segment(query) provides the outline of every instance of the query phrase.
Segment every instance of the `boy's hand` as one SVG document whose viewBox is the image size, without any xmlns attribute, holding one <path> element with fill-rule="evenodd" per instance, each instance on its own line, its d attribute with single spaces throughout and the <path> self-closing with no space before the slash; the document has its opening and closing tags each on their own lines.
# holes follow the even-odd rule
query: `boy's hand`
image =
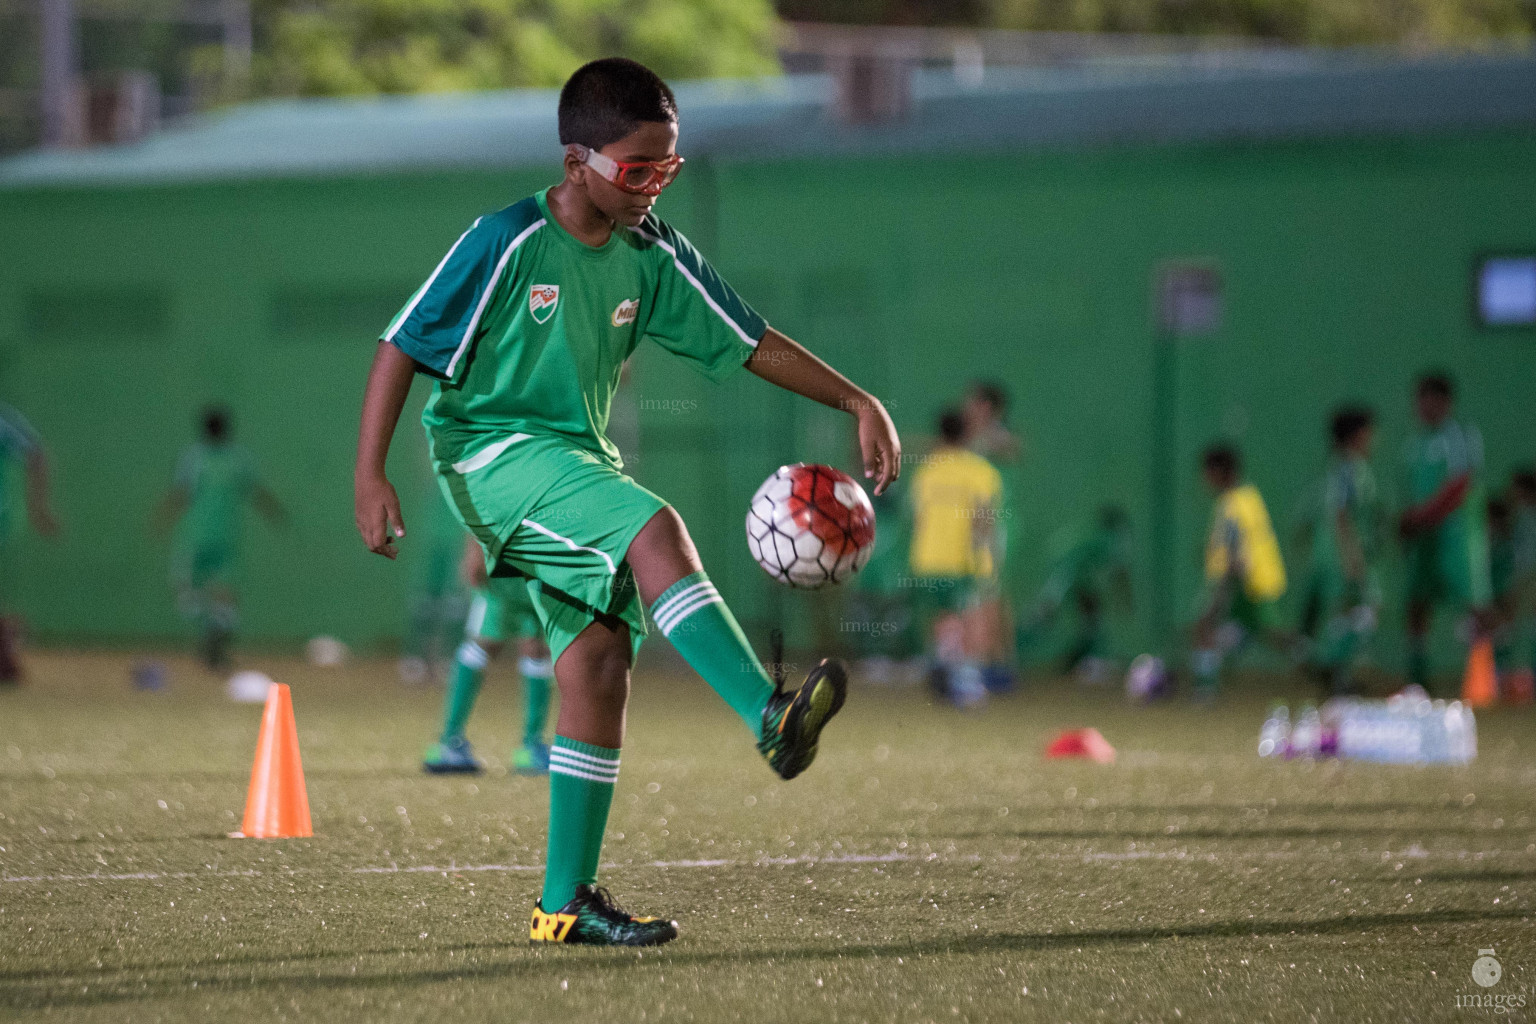
<svg viewBox="0 0 1536 1024">
<path fill-rule="evenodd" d="M 406 535 L 397 492 L 386 478 L 381 475 L 374 477 L 359 477 L 355 484 L 355 521 L 364 542 L 370 551 L 394 560 L 399 552 L 393 541 Z"/>
<path fill-rule="evenodd" d="M 874 493 L 882 496 L 891 483 L 898 479 L 901 471 L 901 444 L 892 421 L 880 401 L 871 398 L 867 404 L 860 404 L 857 413 L 859 442 L 864 464 L 865 478 L 875 480 Z"/>
</svg>

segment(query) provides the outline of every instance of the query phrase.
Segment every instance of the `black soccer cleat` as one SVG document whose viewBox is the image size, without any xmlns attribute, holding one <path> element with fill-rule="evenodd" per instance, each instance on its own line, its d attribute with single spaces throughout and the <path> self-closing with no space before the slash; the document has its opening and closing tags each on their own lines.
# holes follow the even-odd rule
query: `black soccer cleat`
<svg viewBox="0 0 1536 1024">
<path fill-rule="evenodd" d="M 827 723 L 845 705 L 847 690 L 847 671 L 844 663 L 836 659 L 824 659 L 812 670 L 799 688 L 792 693 L 784 691 L 782 675 L 782 636 L 774 633 L 774 668 L 775 690 L 764 711 L 758 749 L 773 770 L 784 780 L 793 779 L 810 766 L 817 753 L 819 735 Z"/>
<path fill-rule="evenodd" d="M 531 917 L 530 938 L 531 943 L 555 943 L 618 946 L 652 946 L 668 942 L 678 937 L 678 926 L 675 921 L 633 916 L 615 905 L 609 891 L 593 884 L 577 885 L 575 896 L 557 913 L 547 914 L 537 902 Z"/>
</svg>

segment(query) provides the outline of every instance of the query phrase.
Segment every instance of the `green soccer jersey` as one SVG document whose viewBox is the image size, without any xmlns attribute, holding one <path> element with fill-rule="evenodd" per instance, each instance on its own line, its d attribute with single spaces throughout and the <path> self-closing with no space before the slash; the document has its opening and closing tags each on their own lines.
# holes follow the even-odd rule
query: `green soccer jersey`
<svg viewBox="0 0 1536 1024">
<path fill-rule="evenodd" d="M 1098 523 L 1077 523 L 1058 529 L 1047 542 L 1047 557 L 1051 566 L 1050 581 L 1060 588 L 1062 595 L 1076 588 L 1099 589 L 1106 585 L 1111 575 L 1129 569 L 1129 535 L 1127 530 L 1107 527 Z"/>
<path fill-rule="evenodd" d="M 474 221 L 382 335 L 438 381 L 422 415 L 439 468 L 472 474 L 518 441 L 534 435 L 557 435 L 621 468 L 619 451 L 606 435 L 612 402 L 624 363 L 642 339 L 651 339 L 712 379 L 721 379 L 742 366 L 766 331 L 768 324 L 739 297 L 679 233 L 651 215 L 636 229 L 618 226 L 600 248 L 586 245 L 561 228 L 547 207 L 546 191 Z"/>
<path fill-rule="evenodd" d="M 258 483 L 254 460 L 245 448 L 232 444 L 200 442 L 184 451 L 176 469 L 175 486 L 185 494 L 188 504 L 179 527 L 180 540 L 185 545 L 204 547 L 231 545 L 236 542 L 243 521 L 244 509 Z"/>
<path fill-rule="evenodd" d="M 1431 498 L 1448 482 L 1462 475 L 1470 475 L 1472 484 L 1464 501 L 1442 524 L 1442 529 L 1452 530 L 1481 527 L 1481 495 L 1479 480 L 1483 459 L 1482 438 L 1477 428 L 1448 418 L 1436 428 L 1421 432 L 1410 441 L 1405 451 L 1406 489 L 1410 503 L 1417 505 Z"/>
<path fill-rule="evenodd" d="M 1320 515 L 1313 548 L 1313 562 L 1319 566 L 1336 567 L 1343 565 L 1342 547 L 1338 524 L 1341 511 L 1351 526 L 1367 565 L 1371 565 L 1378 553 L 1382 508 L 1375 474 L 1367 460 L 1356 456 L 1341 456 L 1332 460 L 1325 477 L 1321 491 Z"/>
<path fill-rule="evenodd" d="M 0 540 L 4 540 L 9 532 L 12 517 L 10 486 L 12 463 L 24 461 L 39 446 L 37 436 L 25 419 L 13 407 L 0 403 Z"/>
</svg>

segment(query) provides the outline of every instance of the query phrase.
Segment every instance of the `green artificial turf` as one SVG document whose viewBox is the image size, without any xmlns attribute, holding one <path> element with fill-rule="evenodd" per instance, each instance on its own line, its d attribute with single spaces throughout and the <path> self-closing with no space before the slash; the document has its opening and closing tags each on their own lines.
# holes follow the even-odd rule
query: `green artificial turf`
<svg viewBox="0 0 1536 1024">
<path fill-rule="evenodd" d="M 235 840 L 261 709 L 227 702 L 218 683 L 175 661 L 166 693 L 133 692 L 124 657 L 46 654 L 33 658 L 31 683 L 0 698 L 0 1019 L 92 1021 L 915 1021 L 1510 1020 L 1534 1013 L 1536 846 L 1536 714 L 1504 710 L 1479 717 L 1482 757 L 1469 768 L 1260 761 L 1253 752 L 1267 694 L 1258 678 L 1205 712 L 1177 704 L 1136 711 L 1108 692 L 1045 684 L 970 716 L 930 705 L 921 693 L 855 686 L 813 769 L 791 784 L 770 775 L 731 712 L 694 679 L 643 672 L 637 679 L 602 879 L 628 909 L 678 918 L 682 938 L 646 952 L 528 947 L 525 934 L 543 857 L 546 783 L 505 772 L 518 721 L 504 669 L 488 684 L 470 734 L 492 770 L 477 779 L 422 776 L 416 760 L 434 731 L 439 691 L 402 689 L 382 661 L 327 671 L 281 660 L 263 667 L 292 686 L 316 835 L 304 841 Z M 1049 735 L 1072 725 L 1096 725 L 1120 752 L 1114 766 L 1041 760 Z M 1498 986 L 1481 989 L 1469 974 L 1479 949 L 1493 947 L 1504 969 Z M 1524 997 L 1514 1015 L 1456 1006 L 1465 995 Z"/>
</svg>

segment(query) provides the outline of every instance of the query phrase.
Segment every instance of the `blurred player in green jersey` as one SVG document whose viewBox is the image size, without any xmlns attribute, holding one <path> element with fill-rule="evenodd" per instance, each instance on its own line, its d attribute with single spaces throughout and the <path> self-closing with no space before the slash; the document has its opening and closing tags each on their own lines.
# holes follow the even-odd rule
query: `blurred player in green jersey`
<svg viewBox="0 0 1536 1024">
<path fill-rule="evenodd" d="M 1206 585 L 1193 631 L 1195 644 L 1192 659 L 1196 698 L 1205 702 L 1215 698 L 1222 665 L 1226 657 L 1253 635 L 1280 650 L 1288 650 L 1292 640 L 1280 626 L 1278 604 L 1287 587 L 1285 567 L 1264 500 L 1255 485 L 1243 481 L 1240 454 L 1228 444 L 1209 447 L 1202 457 L 1202 476 L 1215 498 L 1205 555 Z"/>
<path fill-rule="evenodd" d="M 1454 418 L 1454 388 L 1448 375 L 1428 372 L 1417 381 L 1414 406 L 1422 428 L 1407 444 L 1403 457 L 1407 506 L 1400 515 L 1399 528 L 1407 556 L 1408 675 L 1411 682 L 1427 688 L 1429 681 L 1428 641 L 1434 610 L 1442 604 L 1471 617 L 1474 632 L 1486 633 L 1490 620 L 1492 595 L 1482 479 L 1483 447 L 1479 430 Z"/>
<path fill-rule="evenodd" d="M 1302 632 L 1310 639 L 1309 668 L 1335 693 L 1347 692 L 1353 685 L 1353 669 L 1379 622 L 1381 594 L 1378 566 L 1383 512 L 1376 478 L 1369 462 L 1374 439 L 1374 413 L 1367 408 L 1350 406 L 1337 411 L 1330 422 L 1331 454 L 1319 494 L 1303 601 L 1305 612 Z"/>
<path fill-rule="evenodd" d="M 1070 524 L 1057 530 L 1047 541 L 1048 577 L 1035 599 L 1033 608 L 1019 631 L 1019 644 L 1024 650 L 1034 649 L 1054 627 L 1068 604 L 1077 611 L 1077 632 L 1062 662 L 1066 671 L 1075 671 L 1084 682 L 1097 683 L 1107 678 L 1110 666 L 1105 637 L 1104 619 L 1107 604 L 1113 596 L 1129 607 L 1131 591 L 1129 518 L 1120 506 L 1112 504 L 1103 506 L 1091 521 Z"/>
<path fill-rule="evenodd" d="M 50 538 L 58 534 L 58 525 L 51 508 L 49 493 L 49 463 L 39 437 L 18 411 L 0 402 L 0 602 L 10 597 L 3 588 L 9 577 L 5 563 L 6 548 L 15 526 L 13 505 L 12 464 L 21 464 L 24 481 L 23 494 L 27 516 L 34 530 L 41 536 Z M 18 651 L 20 626 L 0 605 L 0 684 L 13 684 L 20 681 L 22 674 Z"/>
<path fill-rule="evenodd" d="M 200 440 L 181 453 L 172 486 L 160 507 L 159 518 L 163 524 L 174 524 L 171 578 L 181 612 L 200 633 L 200 655 L 211 670 L 218 671 L 228 666 L 230 642 L 238 625 L 238 601 L 235 585 L 247 504 L 253 505 L 274 526 L 287 521 L 282 505 L 260 479 L 254 458 L 245 448 L 233 442 L 231 417 L 226 409 L 216 406 L 205 409 L 200 417 Z"/>
<path fill-rule="evenodd" d="M 525 578 L 490 578 L 486 572 L 483 552 L 474 538 L 465 538 L 461 573 L 474 592 L 460 645 L 447 681 L 443 723 L 439 739 L 428 751 L 422 765 L 430 773 L 477 773 L 481 770 L 465 732 L 489 664 L 499 656 L 508 640 L 515 640 L 522 686 L 524 721 L 522 739 L 510 762 L 518 774 L 540 775 L 549 770 L 549 747 L 544 740 L 553 670 Z"/>
<path fill-rule="evenodd" d="M 795 778 L 814 761 L 822 731 L 846 700 L 846 668 L 825 659 L 793 690 L 765 670 L 703 567 L 682 519 L 667 503 L 628 477 L 607 429 L 623 363 L 649 339 L 713 381 L 742 370 L 856 418 L 866 474 L 881 493 L 900 475 L 900 443 L 882 404 L 772 327 L 734 292 L 683 236 L 651 211 L 680 168 L 676 98 L 654 73 L 633 61 L 607 58 L 580 67 L 561 91 L 557 121 L 564 155 L 562 182 L 472 223 L 379 338 L 365 393 L 355 475 L 355 517 L 366 547 L 391 558 L 405 533 L 396 492 L 384 473 L 388 449 L 415 373 L 436 379 L 423 415 L 443 491 L 482 548 L 490 578 L 524 577 L 548 643 L 562 700 L 550 757 L 550 827 L 544 886 L 529 923 L 532 941 L 647 946 L 676 938 L 676 923 L 627 913 L 596 882 L 602 842 L 620 764 L 631 666 L 650 619 L 741 719 L 770 768 L 783 779 Z"/>
</svg>

